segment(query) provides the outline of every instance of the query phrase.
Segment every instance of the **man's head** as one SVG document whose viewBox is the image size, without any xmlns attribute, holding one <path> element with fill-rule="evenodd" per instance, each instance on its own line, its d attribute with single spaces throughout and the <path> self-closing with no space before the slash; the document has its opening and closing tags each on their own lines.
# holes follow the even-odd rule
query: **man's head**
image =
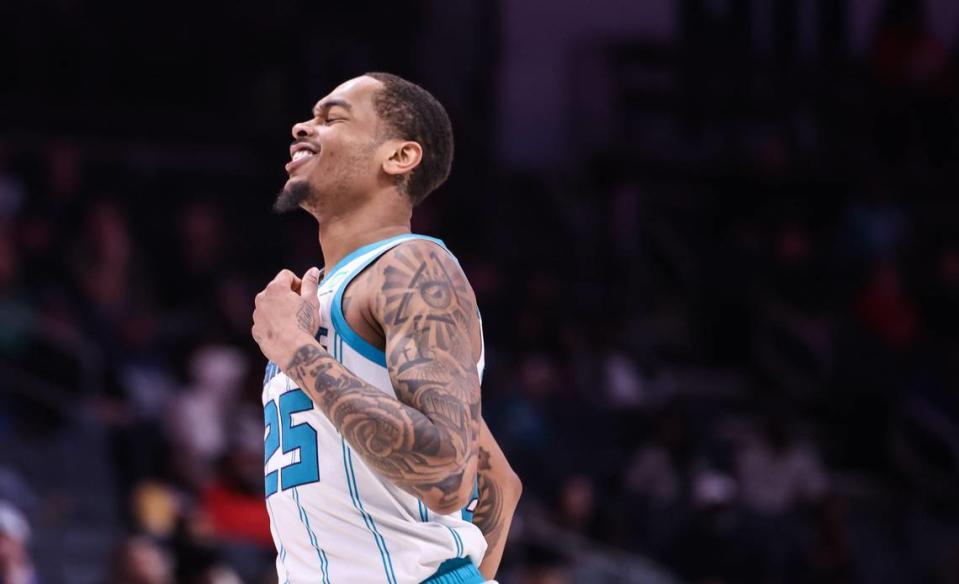
<svg viewBox="0 0 959 584">
<path fill-rule="evenodd" d="M 386 192 L 399 195 L 411 206 L 415 206 L 446 180 L 450 170 L 453 153 L 453 140 L 451 124 L 445 109 L 431 94 L 419 86 L 394 75 L 383 73 L 369 73 L 343 83 L 315 105 L 312 119 L 293 125 L 292 132 L 295 140 L 291 147 L 291 162 L 286 165 L 289 179 L 277 199 L 275 209 L 281 212 L 303 207 L 319 217 L 348 210 L 362 205 L 372 196 Z"/>
</svg>

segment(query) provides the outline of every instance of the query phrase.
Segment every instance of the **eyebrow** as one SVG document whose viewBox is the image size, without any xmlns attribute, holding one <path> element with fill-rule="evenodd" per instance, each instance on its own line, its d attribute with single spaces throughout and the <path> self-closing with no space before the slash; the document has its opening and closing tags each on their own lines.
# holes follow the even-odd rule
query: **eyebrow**
<svg viewBox="0 0 959 584">
<path fill-rule="evenodd" d="M 341 107 L 349 112 L 352 112 L 352 107 L 350 103 L 342 99 L 333 98 L 319 103 L 313 108 L 313 114 L 318 116 L 323 111 L 327 111 L 334 107 Z"/>
</svg>

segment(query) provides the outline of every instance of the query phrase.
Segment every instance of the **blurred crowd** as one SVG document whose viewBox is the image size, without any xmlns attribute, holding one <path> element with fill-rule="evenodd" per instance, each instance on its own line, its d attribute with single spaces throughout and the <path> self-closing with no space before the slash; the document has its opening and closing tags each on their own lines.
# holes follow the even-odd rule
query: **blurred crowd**
<svg viewBox="0 0 959 584">
<path fill-rule="evenodd" d="M 891 2 L 864 63 L 822 79 L 800 99 L 774 103 L 775 123 L 746 122 L 727 111 L 714 120 L 698 113 L 698 101 L 676 102 L 686 145 L 678 174 L 667 150 L 648 154 L 627 130 L 646 113 L 623 105 L 620 141 L 588 153 L 586 165 L 567 174 L 490 170 L 486 179 L 470 180 L 489 144 L 463 139 L 461 175 L 418 208 L 413 230 L 443 238 L 458 255 L 477 293 L 488 343 L 482 412 L 525 486 L 499 579 L 504 584 L 637 582 L 719 584 L 959 583 L 959 230 L 956 56 L 928 35 L 907 3 Z M 269 213 L 285 156 L 282 147 L 256 163 L 276 169 L 233 173 L 145 164 L 157 152 L 136 144 L 106 152 L 66 140 L 48 140 L 26 147 L 0 142 L 0 556 L 0 583 L 101 582 L 120 584 L 275 582 L 274 551 L 263 501 L 261 387 L 265 362 L 249 335 L 253 296 L 281 267 L 301 272 L 323 260 L 310 219 Z M 708 72 L 696 68 L 692 91 L 705 100 L 713 89 Z M 740 70 L 716 54 L 715 71 Z M 722 158 L 707 159 L 710 143 L 720 143 Z M 776 87 L 794 90 L 784 75 Z"/>
</svg>

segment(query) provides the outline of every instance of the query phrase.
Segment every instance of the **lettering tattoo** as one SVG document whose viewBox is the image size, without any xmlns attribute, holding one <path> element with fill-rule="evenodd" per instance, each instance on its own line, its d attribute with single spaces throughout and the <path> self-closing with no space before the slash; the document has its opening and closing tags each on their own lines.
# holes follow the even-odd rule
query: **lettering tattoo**
<svg viewBox="0 0 959 584">
<path fill-rule="evenodd" d="M 315 343 L 299 347 L 287 367 L 287 374 L 310 393 L 317 404 L 355 450 L 377 472 L 442 512 L 450 512 L 467 496 L 476 473 L 478 436 L 481 412 L 479 382 L 472 340 L 479 330 L 475 299 L 461 270 L 451 257 L 429 242 L 413 241 L 394 248 L 369 268 L 370 274 L 354 297 L 369 299 L 372 315 L 382 328 L 386 339 L 385 355 L 396 398 L 356 377 Z"/>
</svg>

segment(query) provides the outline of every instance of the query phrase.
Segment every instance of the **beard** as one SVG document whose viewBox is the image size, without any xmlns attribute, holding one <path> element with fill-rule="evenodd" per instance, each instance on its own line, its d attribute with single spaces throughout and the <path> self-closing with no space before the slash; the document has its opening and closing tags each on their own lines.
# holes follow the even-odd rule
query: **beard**
<svg viewBox="0 0 959 584">
<path fill-rule="evenodd" d="M 303 180 L 294 182 L 285 188 L 278 194 L 273 206 L 273 210 L 277 213 L 284 213 L 296 210 L 301 207 L 302 203 L 313 198 L 313 190 L 309 183 Z"/>
</svg>

